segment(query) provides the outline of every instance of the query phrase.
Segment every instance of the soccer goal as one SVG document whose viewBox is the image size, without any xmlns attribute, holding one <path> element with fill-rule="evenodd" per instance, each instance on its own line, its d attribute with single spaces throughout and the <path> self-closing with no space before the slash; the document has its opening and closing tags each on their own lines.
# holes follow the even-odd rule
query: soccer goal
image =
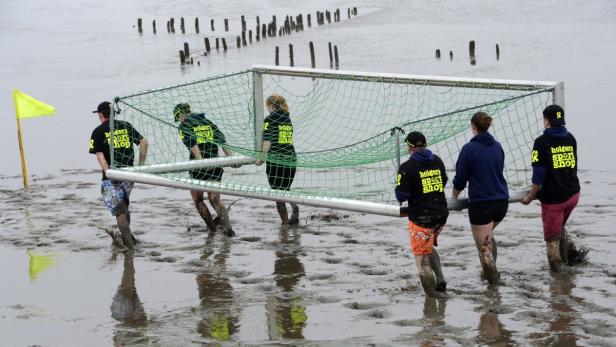
<svg viewBox="0 0 616 347">
<path fill-rule="evenodd" d="M 409 158 L 403 140 L 409 131 L 421 131 L 427 136 L 429 148 L 443 159 L 451 181 L 460 148 L 471 138 L 470 119 L 475 112 L 484 111 L 494 118 L 490 131 L 502 145 L 506 155 L 505 176 L 511 190 L 511 201 L 519 200 L 531 182 L 530 155 L 533 140 L 543 128 L 542 109 L 553 103 L 564 106 L 564 86 L 562 82 L 526 81 L 443 77 L 261 66 L 254 66 L 249 70 L 115 98 L 113 118 L 130 122 L 149 142 L 147 165 L 129 168 L 117 168 L 115 158 L 120 153 L 112 151 L 112 169 L 107 174 L 110 178 L 184 189 L 218 192 L 223 194 L 400 217 L 406 213 L 394 198 L 395 174 L 399 164 Z M 297 155 L 296 164 L 297 172 L 290 191 L 270 190 L 263 166 L 255 166 L 254 162 L 259 158 L 265 108 L 265 98 L 274 93 L 286 97 L 293 125 L 293 142 Z M 177 103 L 189 103 L 194 113 L 203 113 L 224 133 L 227 146 L 234 152 L 231 156 L 199 160 L 189 160 L 189 153 L 179 137 L 178 124 L 174 122 L 173 109 Z M 224 174 L 220 182 L 191 179 L 188 169 L 224 167 Z M 450 208 L 463 208 L 465 201 L 451 202 Z"/>
</svg>

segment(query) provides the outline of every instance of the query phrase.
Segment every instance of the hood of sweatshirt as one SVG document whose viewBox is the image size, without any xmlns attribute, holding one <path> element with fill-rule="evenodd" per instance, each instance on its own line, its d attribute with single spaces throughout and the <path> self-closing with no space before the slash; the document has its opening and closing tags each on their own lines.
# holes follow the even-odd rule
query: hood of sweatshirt
<svg viewBox="0 0 616 347">
<path fill-rule="evenodd" d="M 473 137 L 470 141 L 475 142 L 477 142 L 486 145 L 492 145 L 496 142 L 494 138 L 491 134 L 486 131 L 478 134 Z"/>
<path fill-rule="evenodd" d="M 413 153 L 411 157 L 413 159 L 418 162 L 422 162 L 423 163 L 428 162 L 432 162 L 434 159 L 434 155 L 430 150 L 426 149 L 422 150 L 424 151 L 418 151 Z"/>
<path fill-rule="evenodd" d="M 565 138 L 568 134 L 568 132 L 565 126 L 561 126 L 557 127 L 553 127 L 547 128 L 544 130 L 544 134 L 550 136 L 550 137 L 561 138 Z"/>
</svg>

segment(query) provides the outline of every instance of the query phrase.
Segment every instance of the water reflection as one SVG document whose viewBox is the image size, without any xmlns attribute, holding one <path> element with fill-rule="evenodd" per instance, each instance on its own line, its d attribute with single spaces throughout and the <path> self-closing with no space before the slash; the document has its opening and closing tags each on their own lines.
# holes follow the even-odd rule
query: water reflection
<svg viewBox="0 0 616 347">
<path fill-rule="evenodd" d="M 486 293 L 486 302 L 483 308 L 483 312 L 480 317 L 478 329 L 479 333 L 477 338 L 479 342 L 489 345 L 508 346 L 516 345 L 514 341 L 512 341 L 512 335 L 511 331 L 507 330 L 499 320 L 498 315 L 501 311 L 501 298 L 498 286 L 494 285 L 489 287 Z"/>
<path fill-rule="evenodd" d="M 114 329 L 113 341 L 115 346 L 123 346 L 137 344 L 147 343 L 147 338 L 144 333 L 148 320 L 142 304 L 139 298 L 135 284 L 135 277 L 134 256 L 133 252 L 128 252 L 123 255 L 123 272 L 121 282 L 113 298 L 110 309 L 112 318 L 120 322 Z M 115 261 L 117 254 L 114 254 L 110 260 Z"/>
<path fill-rule="evenodd" d="M 572 275 L 566 272 L 562 272 L 557 274 L 553 274 L 552 280 L 549 287 L 550 293 L 550 298 L 549 302 L 554 318 L 549 324 L 550 336 L 546 342 L 548 345 L 568 347 L 571 346 L 577 346 L 577 336 L 572 332 L 571 327 L 574 324 L 576 311 L 567 304 L 568 299 L 574 298 L 571 295 L 572 290 L 575 286 L 572 279 Z"/>
<path fill-rule="evenodd" d="M 198 274 L 196 278 L 201 306 L 201 314 L 202 318 L 197 326 L 197 330 L 203 337 L 223 341 L 231 340 L 232 336 L 238 331 L 239 327 L 238 321 L 239 313 L 233 306 L 233 288 L 227 275 L 227 260 L 230 253 L 231 239 L 226 236 L 217 234 L 209 234 L 207 238 L 201 259 L 209 261 L 203 270 Z"/>
<path fill-rule="evenodd" d="M 276 252 L 276 258 L 274 266 L 274 276 L 275 282 L 280 291 L 268 299 L 267 309 L 269 321 L 269 331 L 270 339 L 274 340 L 281 339 L 304 339 L 303 332 L 306 325 L 307 319 L 306 309 L 302 302 L 302 297 L 295 292 L 295 288 L 299 282 L 305 275 L 304 266 L 298 256 L 301 254 L 300 233 L 298 228 L 290 228 L 287 226 L 281 226 L 279 233 L 279 248 Z"/>
<path fill-rule="evenodd" d="M 439 346 L 444 345 L 445 341 L 444 337 L 439 335 L 438 328 L 445 324 L 444 320 L 446 307 L 446 299 L 432 297 L 426 296 L 425 298 L 423 312 L 423 328 L 417 335 L 421 341 L 420 346 L 425 347 Z"/>
</svg>

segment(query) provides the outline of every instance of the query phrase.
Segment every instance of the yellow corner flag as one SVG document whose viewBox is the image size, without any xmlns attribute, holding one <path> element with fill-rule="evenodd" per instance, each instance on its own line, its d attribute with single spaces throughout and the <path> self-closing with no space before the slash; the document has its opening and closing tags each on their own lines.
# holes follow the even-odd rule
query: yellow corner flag
<svg viewBox="0 0 616 347">
<path fill-rule="evenodd" d="M 15 104 L 16 113 L 18 119 L 31 118 L 52 115 L 56 112 L 54 107 L 36 99 L 18 90 L 14 89 L 12 90 Z"/>
<path fill-rule="evenodd" d="M 24 189 L 28 186 L 27 175 L 21 130 L 20 121 L 21 118 L 33 118 L 42 116 L 53 115 L 55 112 L 55 108 L 32 97 L 18 90 L 14 89 L 12 91 L 15 107 L 17 121 L 18 137 L 22 168 L 22 173 L 24 185 Z"/>
</svg>

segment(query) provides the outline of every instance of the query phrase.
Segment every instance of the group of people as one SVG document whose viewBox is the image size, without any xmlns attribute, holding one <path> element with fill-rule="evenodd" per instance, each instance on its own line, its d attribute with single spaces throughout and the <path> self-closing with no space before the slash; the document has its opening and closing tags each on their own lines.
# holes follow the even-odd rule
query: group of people
<svg viewBox="0 0 616 347">
<path fill-rule="evenodd" d="M 282 96 L 274 94 L 266 98 L 266 106 L 269 113 L 263 124 L 263 138 L 260 155 L 255 164 L 259 166 L 266 162 L 266 172 L 270 188 L 278 190 L 290 190 L 296 171 L 296 155 L 293 143 L 293 127 L 286 101 Z M 92 132 L 89 153 L 95 154 L 102 170 L 101 193 L 105 204 L 117 222 L 118 230 L 107 230 L 115 246 L 121 249 L 132 249 L 137 241 L 130 229 L 129 198 L 134 182 L 110 180 L 106 175 L 111 163 L 110 147 L 109 143 L 112 138 L 110 128 L 111 103 L 103 101 L 93 113 L 97 113 L 101 124 Z M 221 130 L 202 113 L 194 113 L 188 103 L 180 103 L 175 106 L 173 112 L 174 121 L 179 123 L 178 130 L 180 139 L 189 151 L 189 161 L 219 157 L 219 145 L 226 156 L 233 155 Z M 134 166 L 134 152 L 133 145 L 139 145 L 139 165 L 144 164 L 147 156 L 148 142 L 128 121 L 113 120 L 114 162 L 117 168 Z M 207 198 L 218 216 L 214 217 L 204 202 L 204 192 L 191 189 L 190 193 L 196 209 L 211 232 L 219 230 L 228 236 L 234 236 L 227 209 L 221 201 L 219 193 L 207 192 Z M 192 179 L 221 182 L 224 170 L 221 166 L 213 168 L 190 170 L 189 174 Z M 299 207 L 295 204 L 291 204 L 292 212 L 290 218 L 285 203 L 276 202 L 277 209 L 283 224 L 299 224 Z"/>
<path fill-rule="evenodd" d="M 544 239 L 546 243 L 549 268 L 558 273 L 564 264 L 572 265 L 573 259 L 569 259 L 569 250 L 577 251 L 566 233 L 565 224 L 578 202 L 580 189 L 577 173 L 577 147 L 575 137 L 565 128 L 564 111 L 559 105 L 550 105 L 543 110 L 544 133 L 535 140 L 532 151 L 532 186 L 521 202 L 526 205 L 538 197 L 541 205 Z M 446 290 L 446 282 L 442 273 L 439 256 L 434 247 L 438 244 L 437 240 L 446 223 L 449 214 L 448 203 L 443 189 L 448 180 L 442 160 L 428 149 L 425 136 L 419 132 L 412 132 L 405 138 L 410 159 L 401 165 L 397 173 L 395 193 L 400 202 L 408 202 L 408 228 L 411 249 L 415 257 L 421 283 L 427 296 L 435 296 L 437 292 Z M 462 147 L 456 163 L 456 171 L 453 183 L 452 199 L 458 199 L 459 194 L 468 186 L 468 215 L 484 276 L 490 284 L 496 284 L 499 279 L 496 263 L 496 243 L 493 236 L 494 230 L 507 214 L 509 199 L 507 183 L 503 174 L 505 155 L 500 144 L 488 130 L 493 119 L 484 112 L 476 112 L 471 119 L 471 129 L 474 137 Z"/>
</svg>

